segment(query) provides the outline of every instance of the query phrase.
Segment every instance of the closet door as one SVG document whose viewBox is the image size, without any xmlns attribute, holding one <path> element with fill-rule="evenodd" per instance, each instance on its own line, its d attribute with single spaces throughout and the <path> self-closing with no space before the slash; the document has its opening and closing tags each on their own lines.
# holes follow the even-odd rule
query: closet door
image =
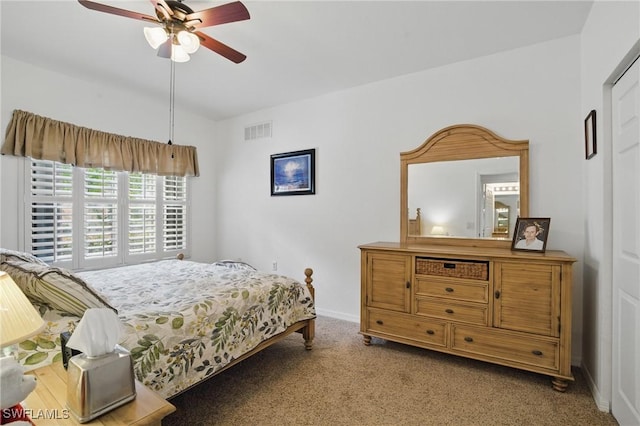
<svg viewBox="0 0 640 426">
<path fill-rule="evenodd" d="M 613 167 L 613 310 L 612 391 L 612 413 L 621 425 L 640 424 L 640 86 L 640 60 L 636 62 L 621 78 L 612 89 L 613 133 L 612 147 Z"/>
</svg>

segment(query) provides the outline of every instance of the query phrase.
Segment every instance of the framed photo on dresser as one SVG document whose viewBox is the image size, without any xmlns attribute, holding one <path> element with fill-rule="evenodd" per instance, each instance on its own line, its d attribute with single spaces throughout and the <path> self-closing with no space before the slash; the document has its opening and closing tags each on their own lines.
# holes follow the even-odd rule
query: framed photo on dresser
<svg viewBox="0 0 640 426">
<path fill-rule="evenodd" d="M 524 218 L 518 217 L 516 223 L 513 235 L 513 239 L 511 249 L 516 251 L 520 250 L 524 251 L 545 252 L 549 232 L 550 218 Z"/>
</svg>

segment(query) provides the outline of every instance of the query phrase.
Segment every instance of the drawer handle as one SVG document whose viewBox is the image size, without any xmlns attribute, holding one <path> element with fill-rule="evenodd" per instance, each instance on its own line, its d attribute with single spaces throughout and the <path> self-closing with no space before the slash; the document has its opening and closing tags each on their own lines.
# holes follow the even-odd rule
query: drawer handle
<svg viewBox="0 0 640 426">
<path fill-rule="evenodd" d="M 541 356 L 543 355 L 542 351 L 538 350 L 533 350 L 532 353 L 537 356 Z"/>
<path fill-rule="evenodd" d="M 446 287 L 448 288 L 445 288 L 445 291 L 449 293 L 455 292 L 454 291 L 454 289 L 450 287 Z"/>
<path fill-rule="evenodd" d="M 465 341 L 470 343 L 473 342 L 473 338 L 472 337 L 468 337 L 468 336 L 464 338 Z"/>
<path fill-rule="evenodd" d="M 456 268 L 456 264 L 454 263 L 446 263 L 446 261 L 443 265 L 444 268 L 450 269 L 454 269 Z"/>
<path fill-rule="evenodd" d="M 455 312 L 451 309 L 446 309 L 445 312 L 449 314 L 453 314 Z"/>
<path fill-rule="evenodd" d="M 501 294 L 500 291 L 496 290 L 494 294 L 496 299 L 499 299 Z"/>
<path fill-rule="evenodd" d="M 436 333 L 432 330 L 427 330 L 426 333 L 430 335 L 434 335 Z"/>
<path fill-rule="evenodd" d="M 406 287 L 408 290 L 411 286 L 411 283 L 412 282 L 408 281 L 406 283 Z"/>
<path fill-rule="evenodd" d="M 383 321 L 381 320 L 376 320 L 376 323 L 380 325 L 383 325 Z"/>
</svg>

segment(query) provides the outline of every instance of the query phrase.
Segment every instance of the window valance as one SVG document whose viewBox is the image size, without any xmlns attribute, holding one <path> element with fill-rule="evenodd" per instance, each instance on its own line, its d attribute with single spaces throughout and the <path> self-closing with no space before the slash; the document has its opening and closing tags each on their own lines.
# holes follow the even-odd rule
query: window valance
<svg viewBox="0 0 640 426">
<path fill-rule="evenodd" d="M 13 115 L 8 127 L 3 145 L 0 152 L 9 155 L 29 157 L 36 159 L 50 160 L 82 167 L 98 167 L 110 170 L 149 173 L 164 176 L 199 176 L 196 148 L 191 146 L 171 145 L 163 143 L 99 131 L 55 120 L 20 110 L 14 110 Z"/>
</svg>

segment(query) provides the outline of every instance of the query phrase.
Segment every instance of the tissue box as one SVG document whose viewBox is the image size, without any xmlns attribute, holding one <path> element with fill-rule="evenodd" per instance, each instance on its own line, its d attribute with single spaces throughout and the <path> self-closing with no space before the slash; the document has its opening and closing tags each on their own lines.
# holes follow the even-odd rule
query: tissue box
<svg viewBox="0 0 640 426">
<path fill-rule="evenodd" d="M 80 423 L 85 423 L 134 399 L 136 395 L 132 359 L 128 351 L 117 344 L 113 352 L 91 358 L 84 353 L 70 357 L 67 372 L 68 376 L 67 383 L 67 407 Z"/>
<path fill-rule="evenodd" d="M 68 363 L 70 358 L 75 355 L 82 353 L 82 352 L 71 348 L 66 345 L 71 335 L 71 332 L 64 332 L 60 334 L 61 348 L 63 366 L 65 370 L 68 368 Z"/>
</svg>

